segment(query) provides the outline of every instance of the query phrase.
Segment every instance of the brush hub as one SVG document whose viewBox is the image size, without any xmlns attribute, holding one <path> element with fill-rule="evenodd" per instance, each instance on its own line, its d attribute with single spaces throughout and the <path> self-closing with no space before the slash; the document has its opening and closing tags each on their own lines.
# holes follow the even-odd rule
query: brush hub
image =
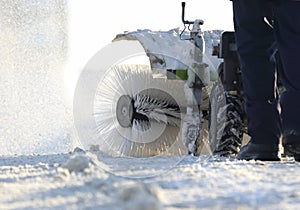
<svg viewBox="0 0 300 210">
<path fill-rule="evenodd" d="M 119 123 L 121 127 L 127 128 L 132 126 L 132 122 L 134 110 L 133 106 L 132 99 L 130 96 L 126 95 L 122 95 L 119 99 L 117 103 L 116 112 L 116 116 Z"/>
</svg>

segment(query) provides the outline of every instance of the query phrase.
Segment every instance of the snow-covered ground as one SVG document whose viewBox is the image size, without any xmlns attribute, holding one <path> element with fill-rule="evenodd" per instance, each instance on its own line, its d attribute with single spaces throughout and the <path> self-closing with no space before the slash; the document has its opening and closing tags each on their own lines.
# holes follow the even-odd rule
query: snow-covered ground
<svg viewBox="0 0 300 210">
<path fill-rule="evenodd" d="M 300 203 L 300 180 L 299 176 L 300 164 L 290 160 L 275 163 L 255 161 L 248 162 L 208 157 L 195 157 L 187 156 L 170 170 L 156 164 L 156 168 L 144 170 L 138 159 L 113 159 L 110 165 L 103 165 L 100 154 L 97 159 L 96 154 L 79 152 L 65 154 L 0 157 L 0 209 L 135 209 L 139 210 L 172 209 L 299 209 Z M 116 164 L 121 164 L 122 174 L 116 175 L 110 172 L 109 168 Z M 142 170 L 145 176 L 136 180 L 132 175 Z M 161 157 L 161 161 L 169 161 L 170 157 Z"/>
</svg>

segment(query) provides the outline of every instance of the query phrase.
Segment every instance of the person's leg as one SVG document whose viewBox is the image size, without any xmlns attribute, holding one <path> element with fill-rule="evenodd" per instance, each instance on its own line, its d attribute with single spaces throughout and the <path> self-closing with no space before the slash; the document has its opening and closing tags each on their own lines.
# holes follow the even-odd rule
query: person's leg
<svg viewBox="0 0 300 210">
<path fill-rule="evenodd" d="M 271 60 L 271 47 L 274 42 L 274 34 L 272 28 L 264 22 L 264 17 L 269 15 L 267 1 L 263 0 L 233 0 L 234 18 L 234 22 L 238 52 L 241 67 L 243 82 L 243 86 L 245 94 L 245 106 L 248 123 L 248 131 L 251 138 L 251 143 L 257 145 L 261 145 L 257 148 L 265 148 L 271 152 L 265 156 L 272 156 L 270 153 L 275 154 L 278 150 L 278 145 L 281 134 L 281 126 L 275 88 L 275 65 Z M 237 158 L 244 159 L 252 159 L 251 157 L 244 157 L 241 155 Z M 253 156 L 253 159 L 261 159 L 259 157 Z"/>
<path fill-rule="evenodd" d="M 281 103 L 284 138 L 287 143 L 297 144 L 300 147 L 300 1 L 288 0 L 279 0 L 274 7 L 274 28 L 279 52 L 281 59 L 283 69 L 281 73 L 281 80 L 287 91 L 283 93 L 281 97 Z M 292 146 L 296 148 L 296 145 Z M 300 153 L 300 148 L 299 149 L 299 155 Z"/>
</svg>

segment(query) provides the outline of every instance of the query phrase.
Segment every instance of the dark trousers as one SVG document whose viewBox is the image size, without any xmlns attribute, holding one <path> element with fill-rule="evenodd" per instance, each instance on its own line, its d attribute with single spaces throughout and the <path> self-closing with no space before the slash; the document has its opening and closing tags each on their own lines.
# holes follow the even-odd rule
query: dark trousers
<svg viewBox="0 0 300 210">
<path fill-rule="evenodd" d="M 251 142 L 259 144 L 278 144 L 282 131 L 287 140 L 292 139 L 300 141 L 300 1 L 290 0 L 233 0 L 234 22 L 238 52 L 242 73 L 244 92 L 245 90 L 245 106 L 248 122 L 248 130 L 251 137 Z M 276 92 L 276 65 L 274 61 L 274 49 L 278 49 L 282 67 L 279 76 L 286 90 L 280 97 L 280 101 L 281 109 L 279 109 L 279 98 Z M 269 20 L 269 26 L 263 18 Z"/>
</svg>

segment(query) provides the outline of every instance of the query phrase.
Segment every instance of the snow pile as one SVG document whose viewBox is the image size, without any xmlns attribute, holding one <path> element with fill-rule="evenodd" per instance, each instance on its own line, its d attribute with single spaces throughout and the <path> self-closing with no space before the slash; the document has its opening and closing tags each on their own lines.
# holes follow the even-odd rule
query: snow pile
<svg viewBox="0 0 300 210">
<path fill-rule="evenodd" d="M 85 155 L 84 154 L 81 154 L 77 155 L 71 156 L 69 160 L 64 164 L 63 163 L 63 168 L 65 168 L 69 170 L 69 172 L 82 172 L 89 168 L 91 163 L 90 159 Z"/>
<path fill-rule="evenodd" d="M 138 210 L 160 210 L 164 209 L 161 200 L 159 193 L 159 188 L 153 185 L 139 184 L 135 184 L 135 185 L 127 187 L 124 188 L 120 190 L 119 197 L 124 204 L 125 205 L 121 205 L 127 210 L 135 209 Z"/>
</svg>

